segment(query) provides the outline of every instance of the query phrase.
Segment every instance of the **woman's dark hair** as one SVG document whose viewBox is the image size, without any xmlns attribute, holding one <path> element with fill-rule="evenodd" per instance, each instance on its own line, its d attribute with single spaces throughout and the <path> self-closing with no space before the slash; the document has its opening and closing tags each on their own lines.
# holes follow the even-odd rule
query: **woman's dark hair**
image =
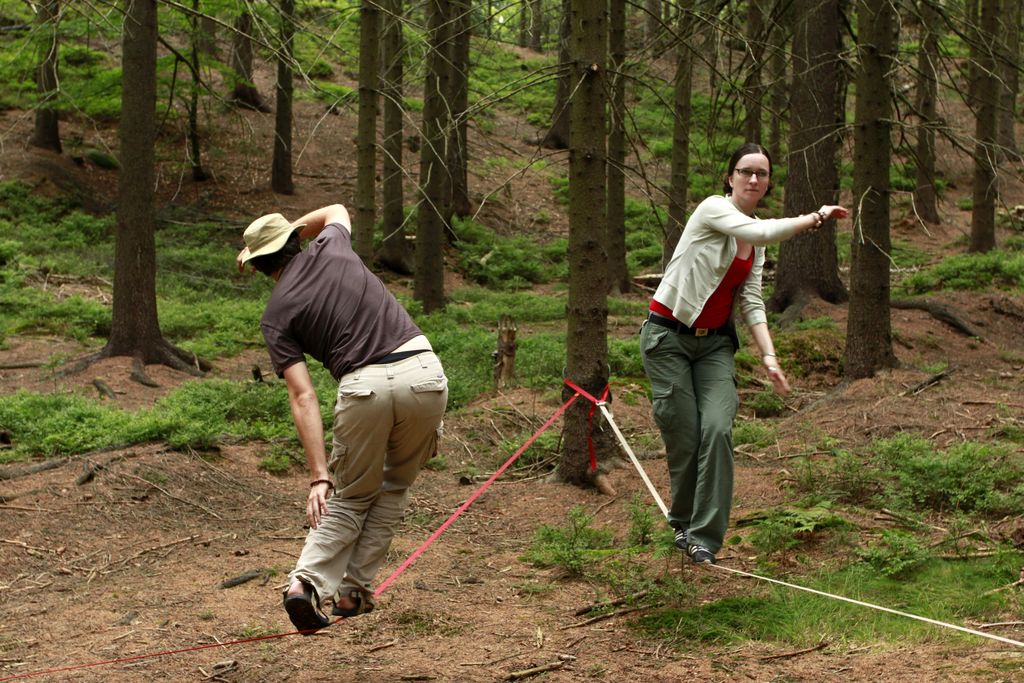
<svg viewBox="0 0 1024 683">
<path fill-rule="evenodd" d="M 765 194 L 767 195 L 771 190 L 772 186 L 771 182 L 772 160 L 771 155 L 764 147 L 757 143 L 744 143 L 731 155 L 726 175 L 723 181 L 723 194 L 727 196 L 731 195 L 732 191 L 728 178 L 732 175 L 739 160 L 744 156 L 751 154 L 762 154 L 767 158 L 769 166 L 769 184 Z"/>
<path fill-rule="evenodd" d="M 282 248 L 275 252 L 255 257 L 250 260 L 250 262 L 256 270 L 268 276 L 280 269 L 283 269 L 295 256 L 301 252 L 301 242 L 299 237 L 298 230 L 294 230 L 289 236 L 286 242 Z"/>
</svg>

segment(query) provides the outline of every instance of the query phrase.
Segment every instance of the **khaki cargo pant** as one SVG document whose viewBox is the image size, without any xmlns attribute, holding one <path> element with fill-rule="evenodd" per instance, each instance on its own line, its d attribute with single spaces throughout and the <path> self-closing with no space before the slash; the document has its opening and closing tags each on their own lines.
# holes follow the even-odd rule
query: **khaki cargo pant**
<svg viewBox="0 0 1024 683">
<path fill-rule="evenodd" d="M 367 365 L 340 378 L 333 422 L 333 449 L 327 465 L 336 490 L 328 502 L 328 511 L 317 528 L 310 531 L 289 582 L 297 578 L 313 586 L 321 600 L 335 600 L 357 588 L 363 594 L 364 604 L 371 603 L 371 582 L 383 562 L 407 504 L 407 490 L 425 463 L 435 455 L 448 395 L 447 378 L 435 353 L 425 352 L 391 364 Z"/>
<path fill-rule="evenodd" d="M 653 415 L 666 447 L 672 499 L 667 519 L 672 527 L 688 530 L 689 542 L 704 546 L 716 554 L 721 547 L 727 530 L 732 502 L 733 476 L 732 426 L 738 407 L 732 340 L 726 335 L 699 337 L 682 334 L 646 321 L 640 334 L 640 346 L 644 368 L 651 382 Z"/>
</svg>

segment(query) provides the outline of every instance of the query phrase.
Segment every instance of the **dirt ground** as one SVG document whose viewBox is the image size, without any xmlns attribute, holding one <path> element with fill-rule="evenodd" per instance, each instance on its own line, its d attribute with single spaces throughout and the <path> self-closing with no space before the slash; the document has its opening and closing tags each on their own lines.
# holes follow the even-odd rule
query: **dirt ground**
<svg viewBox="0 0 1024 683">
<path fill-rule="evenodd" d="M 313 637 L 292 636 L 157 657 L 151 655 L 291 631 L 278 594 L 302 543 L 307 476 L 298 468 L 276 477 L 257 468 L 266 444 L 224 444 L 217 453 L 180 453 L 156 443 L 71 459 L 62 467 L 0 482 L 0 524 L 0 677 L 115 659 L 143 658 L 45 676 L 50 680 L 225 680 L 494 681 L 535 666 L 561 664 L 538 680 L 727 681 L 1019 680 L 1024 671 L 1018 652 L 994 642 L 936 635 L 936 643 L 829 643 L 819 651 L 773 659 L 791 648 L 757 643 L 677 652 L 643 640 L 627 627 L 628 614 L 586 625 L 576 609 L 611 598 L 602 587 L 534 568 L 521 558 L 541 524 L 564 524 L 566 510 L 579 504 L 620 539 L 629 527 L 628 502 L 643 486 L 631 467 L 617 467 L 609 473 L 616 497 L 534 479 L 497 481 L 383 593 L 375 613 L 344 621 Z M 918 429 L 954 440 L 999 420 L 994 402 L 1020 406 L 1021 372 L 996 358 L 995 347 L 1024 351 L 1007 333 L 989 343 L 934 351 L 956 355 L 958 368 L 951 378 L 913 397 L 900 394 L 927 376 L 909 368 L 836 388 L 798 388 L 791 400 L 792 415 L 782 420 L 779 446 L 738 457 L 735 518 L 785 499 L 778 482 L 786 475 L 788 443 L 799 443 L 810 424 L 849 445 L 903 429 Z M 493 444 L 525 422 L 537 428 L 558 407 L 525 390 L 484 397 L 447 421 L 442 447 L 450 468 L 424 471 L 414 489 L 410 508 L 380 578 L 383 582 L 479 485 L 460 485 L 456 463 L 496 463 Z M 647 557 L 651 571 L 695 584 L 700 601 L 751 591 L 747 580 L 678 561 Z M 668 490 L 661 454 L 640 448 L 654 431 L 648 402 L 616 406 L 616 420 L 660 491 Z M 131 364 L 114 358 L 61 388 L 90 392 L 93 375 L 106 377 L 125 404 L 142 405 L 154 400 L 141 385 L 125 380 Z M 911 340 L 944 333 L 936 323 L 915 314 L 896 319 L 900 333 Z M 48 353 L 56 340 L 18 339 L 1 355 L 4 361 Z M 3 371 L 0 388 L 44 388 L 44 370 Z M 149 367 L 164 392 L 188 378 L 173 371 Z M 741 549 L 721 556 L 727 566 L 755 570 Z M 222 375 L 244 380 L 252 357 L 224 367 Z M 100 467 L 91 482 L 76 484 L 86 461 Z M 232 588 L 219 588 L 223 581 L 252 573 L 257 577 Z M 1020 638 L 1012 627 L 1001 635 Z"/>
<path fill-rule="evenodd" d="M 615 497 L 540 479 L 498 480 L 382 594 L 376 612 L 337 624 L 312 637 L 290 636 L 238 643 L 292 630 L 280 603 L 283 581 L 301 548 L 308 477 L 299 467 L 280 477 L 257 468 L 267 443 L 226 443 L 216 453 L 182 453 L 154 444 L 72 458 L 63 466 L 23 476 L 0 475 L 0 681 L 46 670 L 40 681 L 496 681 L 533 667 L 551 666 L 533 680 L 683 681 L 1024 681 L 1023 652 L 988 640 L 939 634 L 930 642 L 831 642 L 802 654 L 780 645 L 753 643 L 675 651 L 641 639 L 627 625 L 634 612 L 587 624 L 576 610 L 611 597 L 602 586 L 533 567 L 521 558 L 541 524 L 562 524 L 570 507 L 580 505 L 621 539 L 629 527 L 628 502 L 644 485 L 629 465 L 608 473 Z M 735 517 L 783 500 L 791 455 L 814 429 L 849 448 L 909 428 L 946 444 L 974 436 L 1008 418 L 995 404 L 1010 406 L 1017 421 L 1024 413 L 1024 321 L 1004 311 L 1024 307 L 1020 294 L 944 294 L 935 296 L 982 332 L 981 342 L 960 335 L 922 311 L 893 310 L 900 369 L 849 384 L 825 376 L 796 380 L 775 446 L 738 455 Z M 268 190 L 270 117 L 248 114 L 227 119 L 239 132 L 239 149 L 210 161 L 214 181 L 197 186 L 167 163 L 160 174 L 160 196 L 164 202 L 213 209 L 240 222 L 273 209 L 292 216 L 332 201 L 350 202 L 354 184 L 351 115 L 326 117 L 309 102 L 297 114 L 297 194 L 278 198 Z M 496 445 L 507 433 L 541 425 L 558 407 L 538 393 L 520 390 L 488 395 L 448 419 L 442 446 L 449 468 L 423 471 L 380 580 L 391 574 L 479 486 L 460 484 L 458 472 L 470 463 L 489 473 L 499 464 Z M 79 188 L 99 206 L 111 206 L 116 174 L 27 150 L 21 141 L 29 119 L 23 112 L 1 112 L 0 178 L 24 177 L 44 193 Z M 131 382 L 128 359 L 109 359 L 72 378 L 55 380 L 50 370 L 38 367 L 0 369 L 0 397 L 19 389 L 95 393 L 93 379 L 104 379 L 127 408 L 144 407 L 190 378 L 167 368 L 147 367 L 158 389 Z M 481 215 L 499 229 L 513 231 L 543 206 L 552 219 L 537 229 L 557 233 L 566 223 L 545 182 L 524 174 L 502 185 L 512 172 L 476 166 L 470 180 L 476 201 L 487 200 Z M 669 489 L 648 401 L 640 395 L 635 403 L 618 402 L 615 418 L 659 491 Z M 696 586 L 699 601 L 751 592 L 748 580 L 679 561 L 646 557 L 651 573 L 677 577 Z M 943 225 L 925 229 L 909 220 L 894 220 L 894 233 L 941 258 L 970 219 L 948 198 Z M 10 337 L 0 355 L 0 365 L 44 362 L 53 355 L 78 356 L 86 349 L 65 339 Z M 509 116 L 492 138 L 472 137 L 476 159 L 501 154 L 527 159 L 537 151 L 521 141 L 531 134 Z M 252 363 L 269 364 L 261 350 L 215 361 L 214 376 L 247 380 Z M 115 145 L 113 133 L 69 121 L 63 132 L 83 146 Z M 945 360 L 952 365 L 949 377 L 917 393 L 907 392 L 929 376 L 923 368 Z M 831 316 L 843 326 L 846 308 L 816 303 L 807 317 Z M 755 564 L 741 549 L 721 557 L 726 565 L 751 571 Z M 87 462 L 98 468 L 89 482 L 77 483 Z M 256 577 L 228 589 L 221 582 L 248 574 Z M 57 669 L 117 659 L 113 664 L 63 671 Z M 1000 635 L 1022 639 L 1024 630 L 1008 626 Z M 1008 187 L 1009 203 L 1019 203 L 1020 190 Z M 947 159 L 949 174 L 970 173 Z M 221 643 L 226 646 L 176 652 Z"/>
</svg>

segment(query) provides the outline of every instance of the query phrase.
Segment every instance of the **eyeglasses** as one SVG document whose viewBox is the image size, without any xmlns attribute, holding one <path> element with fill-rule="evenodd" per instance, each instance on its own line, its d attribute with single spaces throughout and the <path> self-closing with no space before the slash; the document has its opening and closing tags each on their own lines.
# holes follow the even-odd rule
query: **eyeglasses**
<svg viewBox="0 0 1024 683">
<path fill-rule="evenodd" d="M 745 179 L 749 179 L 753 176 L 756 175 L 759 180 L 763 180 L 769 178 L 769 171 L 758 169 L 758 170 L 747 168 L 737 168 L 733 171 Z"/>
</svg>

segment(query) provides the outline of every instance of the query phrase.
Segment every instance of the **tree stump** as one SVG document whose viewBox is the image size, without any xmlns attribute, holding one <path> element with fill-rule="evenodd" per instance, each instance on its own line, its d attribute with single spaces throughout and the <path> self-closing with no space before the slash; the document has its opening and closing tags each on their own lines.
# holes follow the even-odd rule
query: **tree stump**
<svg viewBox="0 0 1024 683">
<path fill-rule="evenodd" d="M 517 327 L 510 315 L 503 315 L 499 322 L 498 330 L 497 349 L 491 354 L 494 361 L 494 384 L 496 389 L 504 389 L 513 386 L 515 382 L 515 363 Z"/>
</svg>

